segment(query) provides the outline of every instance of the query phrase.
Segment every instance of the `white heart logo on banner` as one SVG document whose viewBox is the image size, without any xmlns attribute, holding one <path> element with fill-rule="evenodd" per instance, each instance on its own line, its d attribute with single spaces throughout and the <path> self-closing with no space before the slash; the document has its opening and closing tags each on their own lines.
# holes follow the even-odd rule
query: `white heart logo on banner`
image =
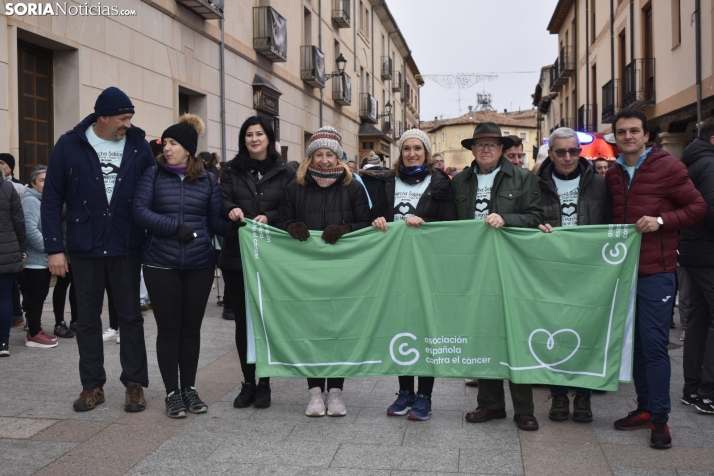
<svg viewBox="0 0 714 476">
<path fill-rule="evenodd" d="M 569 360 L 579 349 L 581 341 L 579 334 L 571 329 L 562 329 L 552 333 L 544 329 L 536 329 L 530 334 L 528 343 L 531 353 L 536 360 L 540 363 L 542 367 L 549 368 L 559 365 Z M 547 350 L 552 350 L 555 346 L 555 336 L 562 333 L 569 333 L 574 335 L 577 339 L 577 344 L 571 353 L 566 357 L 558 362 L 548 363 L 543 362 L 534 351 L 532 343 L 533 338 L 536 334 L 541 332 L 548 335 L 548 339 L 546 345 Z"/>
</svg>

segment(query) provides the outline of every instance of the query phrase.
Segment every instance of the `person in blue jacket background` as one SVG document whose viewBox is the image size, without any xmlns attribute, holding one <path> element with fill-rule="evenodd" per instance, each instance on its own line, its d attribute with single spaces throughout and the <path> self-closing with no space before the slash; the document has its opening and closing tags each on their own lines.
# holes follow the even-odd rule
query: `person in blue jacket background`
<svg viewBox="0 0 714 476">
<path fill-rule="evenodd" d="M 187 412 L 204 413 L 208 409 L 198 396 L 195 386 L 200 347 L 200 329 L 212 285 L 216 256 L 213 245 L 215 234 L 228 236 L 235 233 L 243 221 L 233 222 L 221 216 L 223 205 L 222 194 L 215 175 L 204 170 L 203 162 L 196 157 L 198 136 L 203 133 L 204 125 L 200 117 L 192 114 L 183 114 L 178 123 L 167 128 L 162 135 L 163 153 L 156 157 L 157 165 L 148 169 L 141 178 L 134 194 L 133 218 L 136 224 L 147 231 L 147 239 L 142 256 L 144 278 L 152 304 L 158 330 L 156 344 L 157 358 L 167 395 L 165 401 L 167 415 L 172 418 L 184 418 Z"/>
<path fill-rule="evenodd" d="M 68 270 L 63 238 L 62 209 L 66 203 L 66 251 L 71 260 L 78 305 L 77 342 L 79 354 L 79 370 L 83 390 L 72 406 L 75 411 L 89 411 L 105 401 L 103 387 L 106 381 L 104 363 L 101 316 L 105 290 L 109 289 L 113 294 L 122 332 L 120 359 L 122 370 L 120 379 L 126 388 L 124 409 L 129 412 L 143 411 L 146 405 L 142 387 L 149 386 L 142 314 L 139 305 L 140 255 L 146 232 L 131 220 L 132 200 L 136 184 L 146 169 L 156 164 L 143 131 L 130 123 L 135 109 L 128 96 L 118 88 L 109 87 L 100 94 L 95 103 L 95 110 L 74 128 L 61 136 L 52 151 L 46 176 L 41 209 L 42 234 L 50 272 L 64 277 Z"/>
</svg>

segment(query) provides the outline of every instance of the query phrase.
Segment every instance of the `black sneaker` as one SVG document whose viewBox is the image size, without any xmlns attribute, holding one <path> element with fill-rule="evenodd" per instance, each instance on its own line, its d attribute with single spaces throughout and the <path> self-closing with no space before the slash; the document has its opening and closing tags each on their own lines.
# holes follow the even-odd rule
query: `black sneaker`
<svg viewBox="0 0 714 476">
<path fill-rule="evenodd" d="M 552 404 L 549 413 L 549 419 L 553 421 L 567 421 L 569 413 L 569 399 L 567 395 L 551 395 L 552 400 Z"/>
<path fill-rule="evenodd" d="M 680 400 L 682 404 L 689 405 L 695 405 L 698 403 L 700 403 L 701 399 L 698 394 L 686 394 L 682 396 Z"/>
<path fill-rule="evenodd" d="M 652 424 L 651 431 L 651 447 L 655 449 L 668 449 L 672 447 L 671 441 L 671 437 L 667 423 L 660 419 L 656 419 Z"/>
<path fill-rule="evenodd" d="M 168 394 L 165 400 L 166 410 L 167 415 L 171 418 L 186 418 L 186 407 L 184 404 L 181 393 L 177 393 L 177 391 L 173 391 Z"/>
<path fill-rule="evenodd" d="M 196 388 L 192 386 L 184 389 L 181 394 L 182 400 L 189 412 L 194 413 L 202 413 L 207 412 L 208 406 L 203 402 L 202 402 L 197 393 Z"/>
<path fill-rule="evenodd" d="M 268 408 L 271 403 L 271 391 L 270 384 L 266 382 L 259 382 L 256 388 L 254 401 L 253 404 L 255 407 L 262 408 Z"/>
<path fill-rule="evenodd" d="M 65 321 L 61 321 L 58 325 L 55 326 L 54 330 L 54 334 L 59 337 L 66 338 L 71 338 L 75 337 L 76 333 L 68 328 Z"/>
<path fill-rule="evenodd" d="M 706 398 L 701 398 L 699 402 L 695 404 L 695 408 L 701 412 L 709 414 L 714 414 L 714 400 Z"/>
<path fill-rule="evenodd" d="M 235 315 L 233 311 L 231 306 L 224 306 L 222 313 L 222 318 L 226 320 L 235 320 Z"/>
<path fill-rule="evenodd" d="M 0 357 L 10 357 L 9 346 L 7 343 L 4 343 L 0 344 Z"/>
<path fill-rule="evenodd" d="M 256 383 L 247 383 L 243 382 L 242 385 L 241 391 L 238 396 L 234 399 L 233 406 L 237 408 L 244 408 L 248 407 L 255 401 Z"/>
<path fill-rule="evenodd" d="M 590 398 L 580 394 L 576 394 L 573 403 L 573 421 L 580 423 L 589 423 L 593 421 L 593 417 L 591 409 L 591 403 Z"/>
</svg>

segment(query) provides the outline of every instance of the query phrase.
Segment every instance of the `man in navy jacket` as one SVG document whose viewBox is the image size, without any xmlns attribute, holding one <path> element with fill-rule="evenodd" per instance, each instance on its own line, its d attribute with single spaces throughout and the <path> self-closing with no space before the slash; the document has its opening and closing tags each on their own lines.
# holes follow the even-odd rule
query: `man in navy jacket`
<svg viewBox="0 0 714 476">
<path fill-rule="evenodd" d="M 141 253 L 146 233 L 134 224 L 131 219 L 132 199 L 136 183 L 146 169 L 155 162 L 144 132 L 130 123 L 135 110 L 128 96 L 118 88 L 109 87 L 100 94 L 95 104 L 95 111 L 58 140 L 51 155 L 43 195 L 41 214 L 45 250 L 49 255 L 49 268 L 53 274 L 64 276 L 68 269 L 63 237 L 62 210 L 66 204 L 66 252 L 71 260 L 78 304 L 77 342 L 79 353 L 79 370 L 83 390 L 73 406 L 75 411 L 89 411 L 104 402 L 103 386 L 106 382 L 104 364 L 101 316 L 105 289 L 112 293 L 122 335 L 120 358 L 122 369 L 120 380 L 126 387 L 125 410 L 129 412 L 143 411 L 146 405 L 142 387 L 148 387 L 147 361 L 139 293 Z"/>
</svg>

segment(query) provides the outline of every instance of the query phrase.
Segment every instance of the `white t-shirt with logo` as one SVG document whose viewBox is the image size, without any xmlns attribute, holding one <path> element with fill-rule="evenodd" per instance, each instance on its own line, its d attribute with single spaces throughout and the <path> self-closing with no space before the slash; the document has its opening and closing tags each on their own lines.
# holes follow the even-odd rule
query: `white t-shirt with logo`
<svg viewBox="0 0 714 476">
<path fill-rule="evenodd" d="M 431 175 L 427 175 L 423 181 L 419 183 L 411 185 L 404 182 L 398 178 L 395 179 L 394 212 L 394 222 L 405 221 L 409 218 L 415 216 L 416 212 L 416 207 L 420 199 L 428 187 L 431 181 Z"/>
<path fill-rule="evenodd" d="M 553 175 L 553 178 L 560 201 L 561 219 L 562 226 L 572 226 L 577 225 L 580 177 L 570 180 L 562 180 Z"/>
<path fill-rule="evenodd" d="M 489 213 L 491 196 L 492 189 L 495 177 L 500 170 L 500 165 L 491 172 L 487 174 L 479 174 L 475 168 L 477 176 L 478 185 L 475 204 L 475 210 L 474 219 L 479 220 L 485 220 Z"/>
<path fill-rule="evenodd" d="M 108 203 L 110 203 L 118 173 L 120 168 L 126 141 L 126 134 L 121 140 L 115 141 L 104 140 L 96 135 L 93 130 L 94 124 L 86 130 L 86 135 L 89 142 L 96 152 L 99 158 L 100 166 L 103 176 L 106 194 Z"/>
</svg>

